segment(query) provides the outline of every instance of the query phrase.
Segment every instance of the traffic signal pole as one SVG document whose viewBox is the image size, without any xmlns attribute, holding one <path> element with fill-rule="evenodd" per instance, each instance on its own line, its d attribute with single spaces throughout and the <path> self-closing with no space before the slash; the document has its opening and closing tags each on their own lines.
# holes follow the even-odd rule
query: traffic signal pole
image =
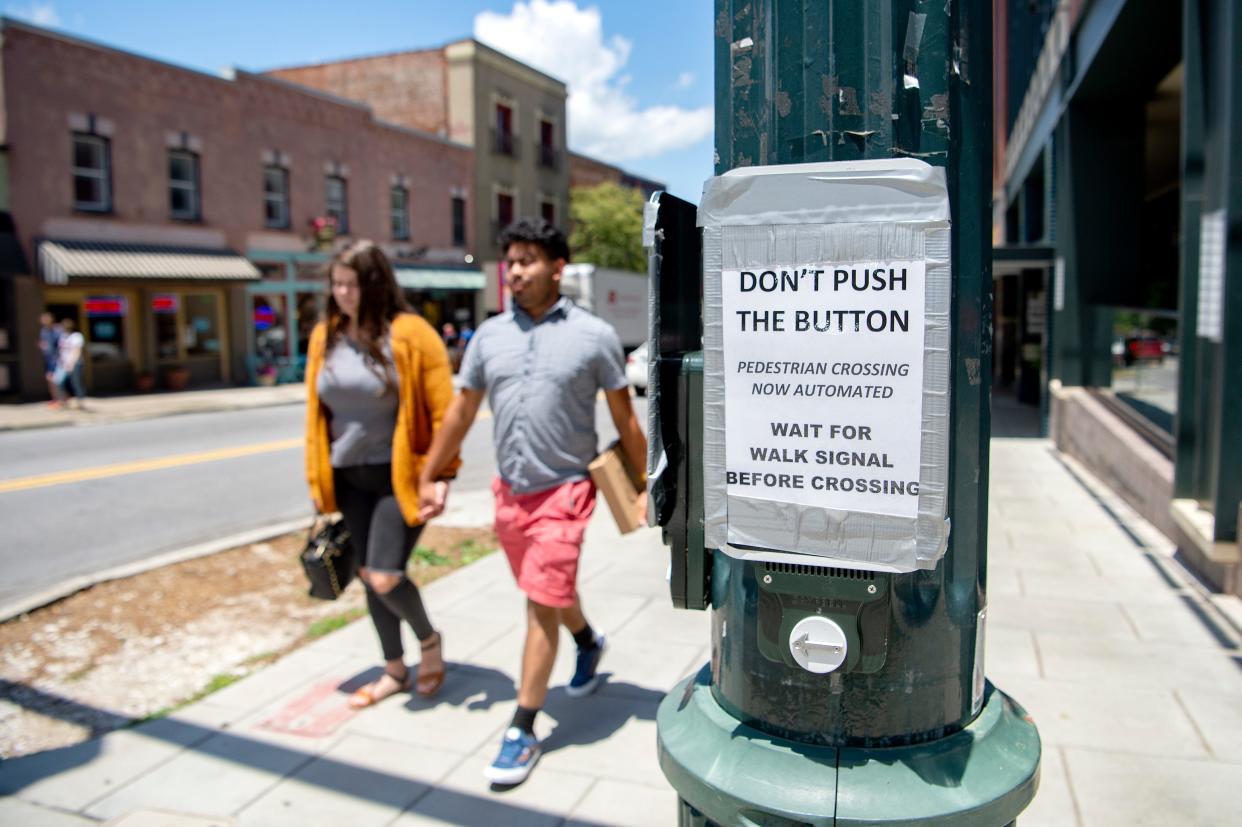
<svg viewBox="0 0 1242 827">
<path fill-rule="evenodd" d="M 797 825 L 943 824 L 1000 826 L 1012 823 L 1033 797 L 1038 781 L 1040 743 L 1034 725 L 1018 705 L 984 679 L 991 318 L 991 11 L 983 0 L 802 0 L 716 0 L 716 174 L 749 167 L 826 162 L 881 162 L 850 167 L 852 174 L 918 176 L 947 185 L 949 264 L 946 450 L 943 508 L 947 537 L 937 557 L 910 565 L 874 566 L 800 544 L 770 547 L 804 554 L 772 555 L 763 547 L 728 548 L 711 542 L 712 455 L 711 427 L 714 373 L 711 345 L 703 357 L 703 307 L 712 320 L 712 296 L 704 300 L 703 271 L 719 268 L 694 221 L 694 207 L 661 195 L 647 209 L 653 280 L 651 507 L 673 555 L 670 580 L 675 606 L 712 611 L 712 661 L 668 695 L 657 716 L 661 767 L 680 796 L 680 824 L 782 827 Z M 834 167 L 789 167 L 831 177 Z M 698 215 L 700 228 L 713 220 L 706 200 Z M 755 180 L 746 198 L 772 181 Z"/>
</svg>

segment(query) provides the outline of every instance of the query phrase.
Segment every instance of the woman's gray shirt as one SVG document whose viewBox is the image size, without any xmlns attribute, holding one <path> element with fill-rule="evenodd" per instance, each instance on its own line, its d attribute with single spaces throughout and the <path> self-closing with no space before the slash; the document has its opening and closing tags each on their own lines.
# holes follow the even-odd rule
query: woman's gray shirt
<svg viewBox="0 0 1242 827">
<path fill-rule="evenodd" d="M 397 419 L 398 397 L 386 384 L 383 377 L 385 368 L 389 371 L 394 387 L 397 380 L 393 366 L 390 340 L 385 340 L 383 351 L 388 365 L 380 366 L 354 341 L 342 335 L 328 352 L 317 380 L 317 389 L 320 401 L 328 409 L 331 442 L 330 459 L 334 468 L 391 463 L 393 434 Z"/>
</svg>

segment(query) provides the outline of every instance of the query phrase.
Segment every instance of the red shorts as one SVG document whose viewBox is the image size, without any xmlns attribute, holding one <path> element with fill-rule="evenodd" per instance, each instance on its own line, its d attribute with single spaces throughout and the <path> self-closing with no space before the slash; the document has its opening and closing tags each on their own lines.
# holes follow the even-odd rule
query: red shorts
<svg viewBox="0 0 1242 827">
<path fill-rule="evenodd" d="M 534 603 L 557 608 L 571 607 L 576 597 L 576 575 L 584 533 L 595 506 L 595 486 L 589 478 L 530 494 L 514 494 L 507 483 L 497 477 L 492 485 L 495 502 L 495 530 L 520 588 Z"/>
</svg>

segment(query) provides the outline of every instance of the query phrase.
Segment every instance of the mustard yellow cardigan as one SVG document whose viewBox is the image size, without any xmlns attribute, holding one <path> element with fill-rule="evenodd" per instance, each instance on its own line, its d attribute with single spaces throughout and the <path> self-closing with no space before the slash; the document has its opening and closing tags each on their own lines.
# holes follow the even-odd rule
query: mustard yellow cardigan
<svg viewBox="0 0 1242 827">
<path fill-rule="evenodd" d="M 418 479 L 434 433 L 439 429 L 453 395 L 450 365 L 444 344 L 439 336 L 425 320 L 415 314 L 403 313 L 394 318 L 390 327 L 392 353 L 398 378 L 399 395 L 396 426 L 393 437 L 392 482 L 396 498 L 406 524 L 418 525 Z M 326 324 L 321 322 L 314 328 L 309 342 L 305 375 L 307 390 L 306 430 L 306 475 L 312 498 L 326 514 L 337 510 L 330 457 L 330 438 L 328 414 L 318 397 L 317 380 L 325 359 L 327 332 Z M 460 464 L 460 457 L 455 457 L 440 477 L 452 477 Z"/>
</svg>

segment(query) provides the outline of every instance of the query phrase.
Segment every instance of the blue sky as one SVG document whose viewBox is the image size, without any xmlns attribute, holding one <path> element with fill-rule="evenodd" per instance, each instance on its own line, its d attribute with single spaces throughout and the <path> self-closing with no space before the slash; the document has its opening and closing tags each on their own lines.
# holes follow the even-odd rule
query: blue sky
<svg viewBox="0 0 1242 827">
<path fill-rule="evenodd" d="M 570 120 L 570 147 L 666 183 L 672 193 L 697 203 L 703 182 L 712 172 L 712 4 L 710 0 L 615 0 L 604 2 L 561 0 L 399 2 L 395 0 L 365 0 L 353 5 L 315 0 L 216 0 L 210 3 L 180 3 L 133 0 L 0 0 L 6 15 L 147 56 L 212 73 L 231 66 L 254 70 L 436 45 L 473 35 L 570 83 Z"/>
</svg>

